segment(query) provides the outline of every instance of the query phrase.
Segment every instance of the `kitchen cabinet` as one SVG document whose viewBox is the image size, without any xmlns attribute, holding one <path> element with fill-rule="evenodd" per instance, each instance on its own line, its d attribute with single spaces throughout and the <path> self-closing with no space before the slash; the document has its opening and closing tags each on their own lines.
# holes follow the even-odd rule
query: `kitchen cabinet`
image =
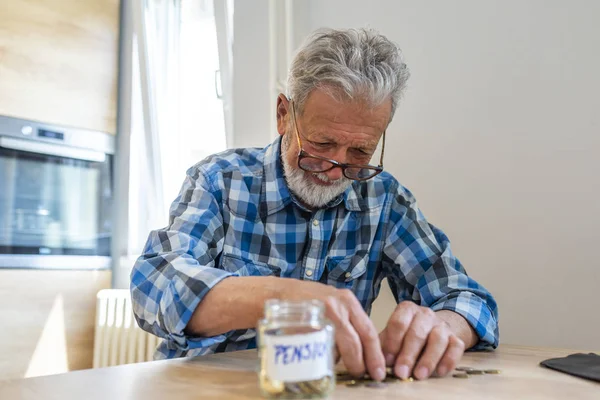
<svg viewBox="0 0 600 400">
<path fill-rule="evenodd" d="M 52 124 L 105 132 L 114 134 L 116 130 L 119 24 L 119 0 L 31 0 L 27 1 L 0 1 L 0 115 L 9 116 Z"/>
<path fill-rule="evenodd" d="M 108 270 L 86 271 L 48 270 L 16 270 L 0 270 L 0 369 L 0 380 L 37 376 L 64 372 L 92 367 L 94 334 L 96 307 L 96 293 L 102 289 L 110 288 L 112 273 Z"/>
</svg>

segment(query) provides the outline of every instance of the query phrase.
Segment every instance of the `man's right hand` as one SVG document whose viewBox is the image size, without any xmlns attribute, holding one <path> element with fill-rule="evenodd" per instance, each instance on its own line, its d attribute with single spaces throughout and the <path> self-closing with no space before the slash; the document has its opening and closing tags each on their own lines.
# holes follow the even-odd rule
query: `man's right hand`
<svg viewBox="0 0 600 400">
<path fill-rule="evenodd" d="M 372 322 L 367 315 L 355 295 L 349 289 L 340 289 L 317 282 L 307 281 L 269 276 L 271 277 L 233 277 L 225 279 L 211 289 L 195 310 L 186 329 L 187 334 L 209 337 L 236 329 L 255 328 L 257 322 L 263 315 L 265 301 L 269 299 L 292 300 L 319 300 L 325 304 L 325 316 L 335 325 L 335 340 L 338 351 L 347 369 L 352 375 L 359 376 L 367 372 L 374 380 L 383 380 L 385 376 L 385 361 L 378 333 Z"/>
<path fill-rule="evenodd" d="M 353 292 L 347 289 L 340 289 L 316 282 L 292 280 L 284 278 L 285 286 L 280 292 L 282 300 L 309 300 L 314 299 L 322 301 L 325 306 L 325 316 L 335 325 L 335 340 L 337 349 L 348 371 L 355 376 L 360 376 L 367 372 L 374 380 L 382 380 L 386 377 L 385 362 L 378 333 L 374 325 L 364 310 Z"/>
</svg>

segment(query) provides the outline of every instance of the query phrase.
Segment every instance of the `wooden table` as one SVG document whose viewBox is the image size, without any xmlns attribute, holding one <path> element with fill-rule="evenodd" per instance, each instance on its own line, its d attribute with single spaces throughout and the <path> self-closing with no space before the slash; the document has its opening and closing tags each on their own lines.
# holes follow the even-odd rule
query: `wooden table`
<svg viewBox="0 0 600 400">
<path fill-rule="evenodd" d="M 57 375 L 19 380 L 0 382 L 0 400 L 29 400 L 55 399 L 60 400 L 115 400 L 119 399 L 138 400 L 197 399 L 256 399 L 261 398 L 257 382 L 257 351 L 243 351 L 188 359 L 168 360 L 74 372 Z M 494 352 L 466 353 L 460 365 L 483 369 L 501 369 L 503 374 L 495 375 L 473 376 L 469 379 L 436 378 L 425 381 L 391 383 L 384 389 L 364 388 L 350 388 L 340 384 L 332 395 L 331 399 L 463 399 L 600 399 L 600 384 L 553 371 L 539 366 L 540 361 L 549 358 L 567 355 L 573 351 L 564 350 L 509 346 L 505 345 Z"/>
</svg>

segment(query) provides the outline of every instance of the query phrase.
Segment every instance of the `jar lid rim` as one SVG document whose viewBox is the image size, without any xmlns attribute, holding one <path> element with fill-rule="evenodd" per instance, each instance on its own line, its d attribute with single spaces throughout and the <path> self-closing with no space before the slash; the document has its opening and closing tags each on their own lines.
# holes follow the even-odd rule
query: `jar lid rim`
<svg viewBox="0 0 600 400">
<path fill-rule="evenodd" d="M 265 310 L 287 309 L 288 310 L 305 310 L 309 309 L 311 310 L 320 311 L 324 310 L 324 306 L 323 302 L 315 299 L 309 300 L 289 300 L 269 299 L 265 301 Z"/>
</svg>

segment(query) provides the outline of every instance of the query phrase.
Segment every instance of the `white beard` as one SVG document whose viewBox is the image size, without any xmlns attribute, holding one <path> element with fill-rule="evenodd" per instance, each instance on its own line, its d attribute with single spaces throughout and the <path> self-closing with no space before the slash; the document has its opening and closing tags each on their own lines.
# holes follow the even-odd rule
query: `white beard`
<svg viewBox="0 0 600 400">
<path fill-rule="evenodd" d="M 331 181 L 325 173 L 312 173 L 312 175 L 325 182 L 334 182 L 327 186 L 320 185 L 310 180 L 309 175 L 310 173 L 302 170 L 298 167 L 292 167 L 288 162 L 285 155 L 289 142 L 284 135 L 282 139 L 281 151 L 282 157 L 281 156 L 286 181 L 291 192 L 307 205 L 312 208 L 321 208 L 325 206 L 330 202 L 346 191 L 352 182 L 349 178 L 343 177 L 335 181 Z"/>
</svg>

